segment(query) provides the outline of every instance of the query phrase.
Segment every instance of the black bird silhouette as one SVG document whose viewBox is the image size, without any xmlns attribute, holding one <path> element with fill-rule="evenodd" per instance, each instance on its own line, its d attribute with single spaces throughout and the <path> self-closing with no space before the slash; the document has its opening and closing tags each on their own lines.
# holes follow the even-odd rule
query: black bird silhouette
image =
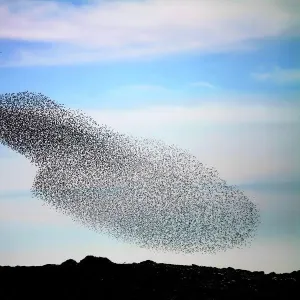
<svg viewBox="0 0 300 300">
<path fill-rule="evenodd" d="M 260 220 L 258 208 L 236 187 L 227 185 L 225 181 L 220 179 L 216 170 L 205 166 L 189 153 L 173 145 L 169 146 L 160 141 L 147 139 L 139 139 L 116 132 L 106 126 L 101 126 L 80 111 L 72 111 L 41 94 L 26 92 L 0 95 L 0 142 L 28 158 L 38 169 L 31 192 L 46 203 L 94 230 L 107 233 L 114 237 L 154 250 L 180 252 L 186 253 L 223 251 L 230 248 L 246 245 L 253 237 Z"/>
</svg>

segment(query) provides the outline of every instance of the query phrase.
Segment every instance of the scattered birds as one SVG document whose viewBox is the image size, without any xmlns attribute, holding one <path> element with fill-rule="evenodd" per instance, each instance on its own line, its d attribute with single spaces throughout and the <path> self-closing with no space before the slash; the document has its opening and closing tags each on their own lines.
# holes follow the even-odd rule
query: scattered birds
<svg viewBox="0 0 300 300">
<path fill-rule="evenodd" d="M 105 125 L 100 125 L 80 111 L 68 109 L 42 94 L 27 92 L 0 94 L 0 142 L 29 159 L 38 169 L 31 191 L 32 195 L 42 200 L 51 207 L 70 216 L 76 221 L 98 232 L 105 233 L 120 240 L 154 251 L 168 251 L 178 253 L 213 253 L 247 245 L 253 238 L 260 221 L 259 209 L 237 187 L 229 185 L 220 178 L 216 170 L 205 166 L 189 153 L 173 145 L 169 145 L 157 140 L 137 138 L 116 132 Z"/>
</svg>

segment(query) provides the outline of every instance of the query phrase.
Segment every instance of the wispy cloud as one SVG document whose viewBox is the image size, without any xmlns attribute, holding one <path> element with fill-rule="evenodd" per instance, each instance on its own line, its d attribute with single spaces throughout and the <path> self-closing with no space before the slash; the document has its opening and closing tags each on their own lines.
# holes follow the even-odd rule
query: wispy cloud
<svg viewBox="0 0 300 300">
<path fill-rule="evenodd" d="M 140 84 L 136 85 L 129 85 L 121 87 L 121 88 L 126 89 L 134 90 L 147 91 L 167 91 L 168 89 L 166 87 L 158 85 L 144 84 Z"/>
<path fill-rule="evenodd" d="M 266 181 L 270 176 L 283 176 L 288 177 L 299 172 L 300 160 L 297 151 L 300 126 L 300 104 L 295 101 L 289 103 L 282 100 L 257 99 L 240 95 L 235 99 L 230 95 L 215 101 L 205 98 L 196 105 L 191 106 L 181 105 L 166 105 L 146 106 L 135 109 L 81 109 L 99 124 L 105 124 L 122 133 L 137 136 L 161 139 L 168 144 L 175 144 L 182 148 L 187 149 L 198 158 L 201 162 L 214 167 L 220 172 L 220 176 L 234 184 L 239 184 L 246 181 L 257 182 L 257 179 Z M 10 193 L 18 194 L 30 189 L 34 180 L 37 168 L 31 165 L 29 161 L 20 155 L 13 154 L 9 157 L 0 157 L 0 196 Z"/>
<path fill-rule="evenodd" d="M 268 82 L 272 82 L 278 84 L 300 84 L 300 69 L 293 68 L 289 69 L 285 69 L 277 67 L 270 71 L 269 72 L 253 73 L 251 74 L 253 78 L 259 81 Z"/>
<path fill-rule="evenodd" d="M 189 85 L 197 87 L 203 87 L 213 89 L 217 87 L 212 84 L 208 82 L 202 81 L 197 81 L 199 82 L 194 82 Z"/>
<path fill-rule="evenodd" d="M 274 174 L 282 176 L 295 173 L 299 170 L 300 162 L 297 153 L 297 141 L 296 137 L 299 133 L 300 123 L 300 114 L 299 103 L 288 104 L 282 103 L 250 102 L 244 103 L 239 96 L 239 101 L 233 102 L 223 99 L 213 102 L 205 101 L 201 104 L 188 107 L 177 105 L 155 106 L 136 109 L 125 109 L 115 110 L 111 109 L 93 110 L 84 111 L 100 124 L 106 124 L 118 131 L 135 136 L 140 136 L 160 139 L 169 144 L 175 144 L 193 153 L 200 161 L 217 169 L 222 177 L 234 184 L 238 184 L 248 180 L 253 181 L 261 177 L 265 179 Z"/>
<path fill-rule="evenodd" d="M 300 123 L 300 104 L 296 102 L 294 104 L 278 103 L 269 104 L 267 103 L 252 102 L 233 101 L 226 99 L 222 99 L 222 101 L 210 101 L 201 99 L 198 105 L 189 106 L 183 105 L 164 105 L 148 106 L 143 108 L 126 110 L 122 109 L 88 110 L 84 111 L 93 117 L 97 120 L 109 124 L 114 124 L 113 120 L 119 123 L 122 120 L 126 119 L 126 124 L 134 123 L 141 124 L 149 122 L 151 125 L 153 118 L 161 124 L 165 124 L 174 122 L 178 124 L 187 124 L 191 122 L 215 124 L 252 124 L 259 123 L 263 124 L 270 123 Z M 241 95 L 239 99 L 244 99 Z"/>
<path fill-rule="evenodd" d="M 2 65 L 48 65 L 82 63 L 116 59 L 150 57 L 158 55 L 189 51 L 195 51 L 199 53 L 227 51 L 246 49 L 253 46 L 250 42 L 260 39 L 285 35 L 299 35 L 299 21 L 296 0 L 278 1 L 268 1 L 250 0 L 229 2 L 218 0 L 176 0 L 164 1 L 158 0 L 136 1 L 93 1 L 86 5 L 75 6 L 70 3 L 55 1 L 39 1 L 1 0 L 0 5 L 0 39 L 35 42 L 34 49 L 30 43 L 16 49 L 1 62 Z"/>
</svg>

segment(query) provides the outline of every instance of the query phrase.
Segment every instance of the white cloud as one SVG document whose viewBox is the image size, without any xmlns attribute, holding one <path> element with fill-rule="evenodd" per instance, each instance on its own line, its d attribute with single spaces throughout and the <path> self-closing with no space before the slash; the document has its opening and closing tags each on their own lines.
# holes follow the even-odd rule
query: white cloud
<svg viewBox="0 0 300 300">
<path fill-rule="evenodd" d="M 89 115 L 102 124 L 103 123 L 119 128 L 120 122 L 125 123 L 127 127 L 139 125 L 143 126 L 142 124 L 148 125 L 152 123 L 155 118 L 155 123 L 160 125 L 174 122 L 177 124 L 187 124 L 195 121 L 200 124 L 222 124 L 259 123 L 280 123 L 284 122 L 291 123 L 300 122 L 300 104 L 296 103 L 289 105 L 285 103 L 271 105 L 259 103 L 248 103 L 229 101 L 224 100 L 219 102 L 200 100 L 201 105 L 189 106 L 179 105 L 151 106 L 139 109 L 121 110 L 114 109 L 112 110 L 83 110 Z"/>
<path fill-rule="evenodd" d="M 299 34 L 299 20 L 297 10 L 298 5 L 296 0 L 276 1 L 268 0 L 264 1 L 254 0 L 236 1 L 212 0 L 175 0 L 165 1 L 159 0 L 137 1 L 94 1 L 89 5 L 75 6 L 65 3 L 49 1 L 9 1 L 0 1 L 0 39 L 7 39 L 47 43 L 39 47 L 35 45 L 34 50 L 29 46 L 20 47 L 1 65 L 45 65 L 78 63 L 116 59 L 144 57 L 185 51 L 212 52 L 247 49 L 254 47 L 249 42 L 259 39 Z"/>
<path fill-rule="evenodd" d="M 252 77 L 255 79 L 259 81 L 273 82 L 277 84 L 300 84 L 300 69 L 295 69 L 297 68 L 291 69 L 284 69 L 277 67 L 270 71 L 271 72 L 252 73 Z"/>
<path fill-rule="evenodd" d="M 290 103 L 275 101 L 268 103 L 268 101 L 245 101 L 242 96 L 240 101 L 229 101 L 225 99 L 210 102 L 203 100 L 200 105 L 188 107 L 184 106 L 164 106 L 146 107 L 142 109 L 125 109 L 121 110 L 111 109 L 91 110 L 87 109 L 82 110 L 100 124 L 105 124 L 122 133 L 143 137 L 158 138 L 169 144 L 175 144 L 182 148 L 187 149 L 202 162 L 217 169 L 222 178 L 233 184 L 240 184 L 250 181 L 265 180 L 271 177 L 282 176 L 288 178 L 298 174 L 300 169 L 300 158 L 297 152 L 299 146 L 298 137 L 300 133 L 300 107 L 297 101 Z M 32 166 L 28 160 L 16 154 L 9 157 L 0 157 L 0 191 L 4 192 L 29 190 L 32 185 L 36 171 L 36 167 Z"/>
<path fill-rule="evenodd" d="M 208 82 L 202 81 L 198 81 L 200 82 L 194 82 L 190 84 L 191 86 L 202 87 L 208 88 L 212 89 L 216 87 L 212 84 Z"/>
<path fill-rule="evenodd" d="M 84 111 L 100 124 L 106 124 L 120 132 L 142 137 L 158 138 L 168 143 L 176 144 L 182 148 L 188 149 L 202 162 L 217 169 L 221 177 L 235 184 L 261 179 L 266 179 L 270 176 L 281 174 L 281 176 L 288 176 L 295 173 L 299 174 L 300 166 L 300 160 L 297 154 L 297 137 L 300 131 L 300 113 L 299 104 L 269 104 L 233 103 L 226 101 L 209 103 L 191 107 L 169 106 L 161 107 L 149 107 L 144 109 L 128 110 L 86 110 Z"/>
</svg>

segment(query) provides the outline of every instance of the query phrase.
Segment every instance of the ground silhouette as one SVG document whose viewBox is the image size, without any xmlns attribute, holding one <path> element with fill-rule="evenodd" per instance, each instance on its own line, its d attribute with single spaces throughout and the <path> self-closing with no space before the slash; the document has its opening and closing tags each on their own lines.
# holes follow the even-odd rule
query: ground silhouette
<svg viewBox="0 0 300 300">
<path fill-rule="evenodd" d="M 217 299 L 298 299 L 296 295 L 300 293 L 300 270 L 289 273 L 277 274 L 273 272 L 269 274 L 230 268 L 223 269 L 193 265 L 187 266 L 155 263 L 149 260 L 140 263 L 124 264 L 113 263 L 107 258 L 87 256 L 78 263 L 74 260 L 70 259 L 59 265 L 48 264 L 43 266 L 18 266 L 14 267 L 6 266 L 0 266 L 0 285 L 1 289 L 0 300 L 15 299 L 133 299 L 145 300 L 152 299 L 176 300 Z"/>
</svg>

